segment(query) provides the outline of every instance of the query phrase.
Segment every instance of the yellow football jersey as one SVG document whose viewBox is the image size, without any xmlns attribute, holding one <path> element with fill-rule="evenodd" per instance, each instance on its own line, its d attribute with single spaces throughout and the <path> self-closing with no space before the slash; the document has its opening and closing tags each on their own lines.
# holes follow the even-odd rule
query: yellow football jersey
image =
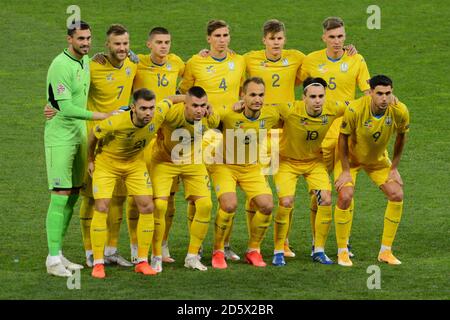
<svg viewBox="0 0 450 320">
<path fill-rule="evenodd" d="M 265 83 L 265 103 L 269 104 L 274 103 L 280 103 L 295 102 L 295 84 L 296 78 L 300 79 L 302 63 L 305 57 L 303 53 L 297 50 L 283 50 L 280 60 L 272 61 L 266 58 L 265 50 L 247 52 L 244 56 L 246 64 L 247 75 L 250 77 L 261 77 Z"/>
<path fill-rule="evenodd" d="M 373 115 L 371 109 L 371 103 L 372 99 L 369 95 L 351 102 L 345 112 L 340 132 L 349 136 L 349 158 L 351 163 L 356 165 L 360 164 L 365 165 L 376 164 L 384 159 L 387 146 L 391 137 L 395 132 L 400 133 L 404 133 L 409 131 L 409 113 L 407 108 L 403 103 L 399 102 L 395 105 L 389 105 L 384 115 L 378 118 Z"/>
<path fill-rule="evenodd" d="M 100 141 L 98 145 L 96 153 L 109 157 L 115 160 L 128 161 L 133 161 L 154 136 L 163 122 L 168 111 L 172 104 L 170 100 L 163 100 L 155 106 L 154 115 L 150 123 L 141 128 L 134 125 L 132 121 L 132 111 L 127 111 L 104 120 L 97 124 L 93 130 L 95 135 Z"/>
<path fill-rule="evenodd" d="M 328 86 L 326 94 L 328 100 L 337 101 L 355 100 L 356 88 L 356 84 L 362 92 L 371 88 L 368 83 L 370 76 L 365 60 L 361 55 L 357 54 L 353 56 L 348 56 L 346 51 L 339 60 L 333 60 L 329 58 L 326 53 L 326 49 L 313 52 L 306 56 L 303 62 L 301 72 L 301 80 L 303 81 L 308 77 L 320 77 L 327 81 Z"/>
<path fill-rule="evenodd" d="M 201 122 L 193 123 L 186 120 L 185 113 L 185 103 L 180 103 L 173 106 L 167 114 L 165 119 L 158 133 L 155 145 L 154 144 L 152 155 L 152 160 L 167 162 L 181 163 L 188 164 L 200 163 L 203 161 L 202 156 L 202 139 L 203 135 L 208 129 L 217 128 L 220 122 L 219 114 L 215 113 L 208 117 L 204 117 Z M 193 153 L 194 149 L 197 154 Z"/>
<path fill-rule="evenodd" d="M 220 61 L 216 60 L 210 56 L 204 58 L 197 54 L 188 60 L 183 78 L 179 87 L 181 92 L 184 93 L 192 86 L 200 86 L 207 92 L 209 103 L 213 106 L 215 110 L 223 109 L 234 104 L 239 98 L 240 88 L 245 78 L 245 61 L 242 55 L 234 54 L 228 54 L 225 59 Z"/>
<path fill-rule="evenodd" d="M 346 104 L 341 102 L 335 102 L 326 100 L 324 104 L 321 115 L 316 117 L 312 117 L 308 115 L 304 101 L 295 101 L 294 106 L 289 110 L 291 111 L 287 117 L 283 117 L 284 122 L 282 135 L 280 141 L 280 153 L 281 157 L 301 161 L 309 161 L 321 158 L 321 144 L 328 130 L 335 119 L 343 115 L 346 108 Z"/>
<path fill-rule="evenodd" d="M 177 86 L 177 78 L 183 76 L 185 65 L 181 58 L 174 54 L 169 54 L 167 57 L 167 62 L 162 65 L 158 65 L 151 60 L 150 54 L 142 55 L 144 54 L 138 54 L 139 61 L 133 86 L 133 90 L 137 90 L 141 88 L 146 88 L 153 91 L 156 96 L 156 101 L 161 100 L 171 95 L 175 95 Z"/>
<path fill-rule="evenodd" d="M 281 111 L 285 105 L 276 106 L 272 105 L 264 105 L 258 118 L 253 119 L 247 118 L 243 112 L 234 112 L 230 106 L 221 112 L 220 119 L 222 124 L 223 144 L 222 149 L 223 153 L 223 163 L 232 164 L 254 164 L 258 162 L 261 156 L 267 157 L 267 145 L 269 137 L 270 129 L 276 126 L 280 118 L 280 113 L 284 114 L 288 111 Z"/>
<path fill-rule="evenodd" d="M 127 58 L 121 68 L 115 68 L 106 58 L 106 63 L 103 65 L 93 61 L 90 62 L 91 77 L 90 82 L 90 87 L 88 97 L 87 108 L 91 111 L 107 113 L 129 105 L 133 84 L 133 80 L 136 74 L 137 66 Z M 99 121 L 87 121 L 87 126 L 88 132 Z"/>
</svg>

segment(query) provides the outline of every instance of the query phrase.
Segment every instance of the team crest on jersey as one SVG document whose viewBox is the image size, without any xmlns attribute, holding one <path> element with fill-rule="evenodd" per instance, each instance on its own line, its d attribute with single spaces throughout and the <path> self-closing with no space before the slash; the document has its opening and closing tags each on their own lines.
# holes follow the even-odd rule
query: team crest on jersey
<svg viewBox="0 0 450 320">
<path fill-rule="evenodd" d="M 65 87 L 61 82 L 59 85 L 58 83 L 57 89 L 57 93 L 60 95 L 64 93 L 65 91 Z"/>
<path fill-rule="evenodd" d="M 323 64 L 319 64 L 318 67 L 318 71 L 321 73 L 325 73 L 329 70 L 326 68 L 326 64 L 324 62 Z"/>
<path fill-rule="evenodd" d="M 169 71 L 173 70 L 172 69 L 172 65 L 169 63 L 166 64 L 166 69 Z"/>
<path fill-rule="evenodd" d="M 327 115 L 323 115 L 321 118 L 322 122 L 322 125 L 324 125 L 328 124 L 328 117 Z"/>
<path fill-rule="evenodd" d="M 264 119 L 260 120 L 259 127 L 261 129 L 265 128 L 265 125 L 266 121 L 267 120 Z"/>
<path fill-rule="evenodd" d="M 364 127 L 369 128 L 369 129 L 373 127 L 372 121 L 373 120 L 369 119 L 365 121 L 364 126 Z"/>
<path fill-rule="evenodd" d="M 231 62 L 228 62 L 229 70 L 231 71 L 235 69 L 235 63 L 233 61 L 229 61 Z"/>
<path fill-rule="evenodd" d="M 125 70 L 126 75 L 129 77 L 131 76 L 131 71 L 130 67 L 127 67 Z"/>
<path fill-rule="evenodd" d="M 211 65 L 206 67 L 206 72 L 210 73 L 214 73 L 215 72 L 214 67 L 215 66 Z"/>
<path fill-rule="evenodd" d="M 288 66 L 289 63 L 287 58 L 283 58 L 282 61 L 282 65 L 284 66 Z"/>
<path fill-rule="evenodd" d="M 391 116 L 386 116 L 385 121 L 385 125 L 390 126 L 392 124 L 392 120 Z"/>
<path fill-rule="evenodd" d="M 348 71 L 349 67 L 349 66 L 346 62 L 342 62 L 344 63 L 341 63 L 340 68 L 341 72 L 345 72 L 344 73 Z"/>
<path fill-rule="evenodd" d="M 107 75 L 106 78 L 107 81 L 113 81 L 114 80 L 113 75 L 113 73 L 111 73 Z"/>
</svg>

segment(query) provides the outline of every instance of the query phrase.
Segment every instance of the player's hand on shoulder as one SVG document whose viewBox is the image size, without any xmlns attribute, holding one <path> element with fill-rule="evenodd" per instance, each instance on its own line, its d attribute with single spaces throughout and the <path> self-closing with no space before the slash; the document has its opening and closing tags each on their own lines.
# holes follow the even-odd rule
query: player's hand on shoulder
<svg viewBox="0 0 450 320">
<path fill-rule="evenodd" d="M 138 64 L 139 62 L 139 57 L 131 50 L 129 50 L 128 56 L 131 62 L 132 61 L 134 64 Z"/>
<path fill-rule="evenodd" d="M 353 44 L 349 44 L 349 45 L 344 46 L 344 50 L 347 51 L 347 55 L 350 56 L 356 55 L 358 52 L 356 48 Z"/>
<path fill-rule="evenodd" d="M 390 98 L 390 100 L 389 104 L 393 105 L 397 105 L 399 102 L 398 96 L 397 98 L 396 96 L 392 94 Z"/>
<path fill-rule="evenodd" d="M 44 108 L 44 115 L 46 119 L 46 120 L 50 120 L 56 115 L 57 111 L 49 105 L 47 103 Z"/>
<path fill-rule="evenodd" d="M 199 55 L 204 58 L 208 57 L 210 54 L 210 50 L 205 48 L 203 49 L 201 49 L 198 54 Z"/>
<path fill-rule="evenodd" d="M 106 58 L 104 53 L 102 52 L 101 52 L 94 54 L 94 56 L 90 59 L 93 61 L 98 63 L 102 65 L 105 65 L 106 63 Z"/>
<path fill-rule="evenodd" d="M 208 117 L 212 115 L 213 113 L 213 108 L 211 104 L 209 103 L 208 102 L 206 110 L 205 117 Z"/>
<path fill-rule="evenodd" d="M 245 107 L 244 102 L 245 101 L 241 100 L 237 102 L 232 106 L 233 111 L 237 112 L 239 113 L 243 111 Z"/>
</svg>

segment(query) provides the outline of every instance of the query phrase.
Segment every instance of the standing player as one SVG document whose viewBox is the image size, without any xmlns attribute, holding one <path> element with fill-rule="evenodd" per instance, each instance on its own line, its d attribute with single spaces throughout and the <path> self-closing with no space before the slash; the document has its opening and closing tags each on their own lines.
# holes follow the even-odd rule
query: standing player
<svg viewBox="0 0 450 320">
<path fill-rule="evenodd" d="M 93 193 L 95 200 L 95 209 L 91 227 L 91 235 L 94 258 L 94 267 L 91 275 L 96 278 L 105 278 L 104 263 L 104 248 L 106 240 L 106 222 L 112 195 L 116 183 L 119 178 L 124 179 L 129 195 L 133 195 L 140 214 L 137 227 L 138 241 L 138 263 L 134 271 L 148 275 L 153 275 L 157 273 L 148 265 L 148 253 L 153 236 L 154 226 L 152 192 L 151 180 L 141 154 L 144 147 L 156 133 L 163 121 L 171 105 L 169 101 L 163 100 L 155 106 L 155 95 L 147 89 L 142 89 L 134 92 L 131 111 L 126 112 L 98 124 L 90 132 L 88 153 L 89 171 L 93 179 Z"/>
<path fill-rule="evenodd" d="M 141 88 L 151 88 L 156 96 L 156 102 L 166 97 L 175 95 L 177 87 L 177 80 L 182 77 L 184 73 L 185 65 L 181 58 L 170 52 L 171 44 L 171 35 L 167 29 L 162 27 L 156 27 L 150 30 L 146 46 L 150 49 L 150 54 L 138 54 L 139 61 L 136 75 L 133 86 L 134 91 Z M 168 205 L 166 214 L 165 229 L 162 246 L 162 258 L 164 262 L 174 262 L 175 260 L 171 258 L 167 242 L 175 211 L 174 200 L 174 195 L 177 189 L 178 181 L 175 180 L 172 186 L 171 194 L 168 200 Z M 129 227 L 130 230 L 136 230 L 136 226 L 138 215 L 137 209 L 131 196 L 128 200 L 127 215 Z M 144 150 L 144 157 L 149 169 L 150 163 L 153 143 L 150 143 Z M 132 249 L 132 258 L 136 253 L 136 237 L 135 232 L 131 232 L 130 237 L 130 242 Z"/>
<path fill-rule="evenodd" d="M 325 245 L 332 219 L 331 196 L 331 186 L 327 169 L 321 154 L 321 144 L 328 130 L 336 118 L 343 115 L 346 107 L 344 103 L 333 102 L 325 98 L 327 83 L 323 78 L 306 78 L 303 83 L 304 88 L 303 101 L 296 101 L 291 109 L 288 116 L 283 117 L 284 122 L 280 145 L 280 168 L 274 178 L 279 199 L 279 206 L 274 226 L 275 240 L 274 258 L 272 264 L 276 266 L 285 266 L 284 253 L 284 240 L 289 229 L 289 218 L 293 209 L 295 193 L 298 177 L 303 175 L 308 185 L 309 192 L 316 195 L 318 209 L 314 228 L 316 237 L 316 244 L 313 256 L 313 261 L 325 264 L 333 264 L 324 251 Z"/>
<path fill-rule="evenodd" d="M 357 173 L 363 168 L 375 184 L 384 192 L 388 199 L 387 207 L 385 213 L 383 235 L 378 260 L 393 265 L 402 264 L 392 253 L 392 246 L 401 217 L 403 209 L 403 182 L 398 171 L 398 167 L 405 142 L 406 134 L 409 130 L 409 114 L 406 106 L 399 102 L 392 104 L 392 96 L 393 88 L 391 79 L 383 75 L 377 75 L 370 79 L 370 95 L 361 98 L 349 104 L 344 116 L 339 137 L 339 152 L 342 164 L 341 170 L 337 169 L 335 186 L 338 192 L 338 201 L 335 210 L 336 234 L 338 246 L 338 254 L 339 264 L 345 266 L 353 266 L 346 247 L 350 231 L 348 220 L 350 219 L 350 206 L 353 196 Z M 392 163 L 387 155 L 387 146 L 391 137 L 396 133 Z"/>
<path fill-rule="evenodd" d="M 173 106 L 166 116 L 165 120 L 161 127 L 153 149 L 150 167 L 150 172 L 153 183 L 155 208 L 155 230 L 153 242 L 152 268 L 158 272 L 162 272 L 162 257 L 161 246 L 165 229 L 164 216 L 167 210 L 168 200 L 173 179 L 180 177 L 184 183 L 185 199 L 194 203 L 196 210 L 189 229 L 190 241 L 187 255 L 185 261 L 185 267 L 204 271 L 208 270 L 200 261 L 198 253 L 207 232 L 211 216 L 211 210 L 212 206 L 208 174 L 202 158 L 201 145 L 203 133 L 211 128 L 216 128 L 219 124 L 219 116 L 208 109 L 208 101 L 206 92 L 200 87 L 194 86 L 187 91 L 185 102 Z"/>
<path fill-rule="evenodd" d="M 265 46 L 265 50 L 252 51 L 245 54 L 246 68 L 248 77 L 261 77 L 267 85 L 265 89 L 265 104 L 293 103 L 295 100 L 295 85 L 300 84 L 301 66 L 305 56 L 301 51 L 291 49 L 289 50 L 284 49 L 286 41 L 286 31 L 284 23 L 276 19 L 272 19 L 265 22 L 263 26 L 263 37 L 262 41 Z M 295 257 L 295 253 L 289 247 L 289 242 L 286 235 L 284 250 L 285 257 Z M 255 211 L 250 208 L 247 200 L 246 207 L 248 224 L 249 226 Z M 289 230 L 292 222 L 292 212 L 291 210 L 289 221 Z"/>
<path fill-rule="evenodd" d="M 59 111 L 52 119 L 46 121 L 44 139 L 48 182 L 51 193 L 51 198 L 47 214 L 46 227 L 49 252 L 46 262 L 47 272 L 52 275 L 66 277 L 72 276 L 70 270 L 82 269 L 82 266 L 71 262 L 62 255 L 62 241 L 69 225 L 82 183 L 86 165 L 86 125 L 85 120 L 101 120 L 109 116 L 105 113 L 85 110 L 89 88 L 90 78 L 88 53 L 91 45 L 91 33 L 90 26 L 82 21 L 75 21 L 72 27 L 67 30 L 67 39 L 69 46 L 55 58 L 49 68 L 47 76 L 47 101 L 55 109 Z"/>
<path fill-rule="evenodd" d="M 113 24 L 108 29 L 106 33 L 107 41 L 106 40 L 107 53 L 101 63 L 92 60 L 90 64 L 91 70 L 91 79 L 88 100 L 88 110 L 102 112 L 106 112 L 117 110 L 122 107 L 127 107 L 129 102 L 137 66 L 127 58 L 129 53 L 129 34 L 126 28 L 119 24 Z M 117 253 L 117 246 L 123 214 L 123 206 L 127 193 L 122 181 L 119 180 L 110 203 L 108 219 L 108 236 L 107 245 L 105 248 L 105 264 L 116 264 L 128 267 L 133 265 Z M 92 245 L 90 235 L 90 228 L 94 210 L 94 200 L 92 192 L 92 180 L 90 176 L 86 175 L 84 186 L 81 191 L 83 198 L 80 208 L 80 221 L 84 245 L 86 253 L 86 264 L 92 268 L 93 262 Z M 93 123 L 88 123 L 89 130 L 96 125 Z"/>
<path fill-rule="evenodd" d="M 344 46 L 346 35 L 343 20 L 337 17 L 328 17 L 323 22 L 323 33 L 322 38 L 327 48 L 310 53 L 303 61 L 301 79 L 303 80 L 308 77 L 322 77 L 328 82 L 327 99 L 333 101 L 349 101 L 355 99 L 357 85 L 362 93 L 368 94 L 369 87 L 368 82 L 370 78 L 369 72 L 364 58 L 360 54 L 350 55 Z M 326 136 L 322 145 L 323 157 L 330 173 L 336 166 L 340 166 L 335 150 L 342 118 L 333 123 Z M 317 209 L 315 196 L 311 196 L 311 223 L 313 234 L 313 247 L 314 245 L 314 228 Z M 352 218 L 348 221 L 351 225 Z"/>
<path fill-rule="evenodd" d="M 269 130 L 278 124 L 279 118 L 279 109 L 269 105 L 264 105 L 264 81 L 260 78 L 254 77 L 246 80 L 243 85 L 243 101 L 244 109 L 242 113 L 235 112 L 230 108 L 222 112 L 221 116 L 224 151 L 224 163 L 211 166 L 211 175 L 219 202 L 219 206 L 215 222 L 214 250 L 212 260 L 212 268 L 224 269 L 228 267 L 225 260 L 224 243 L 227 231 L 231 226 L 237 206 L 236 185 L 240 186 L 246 194 L 247 198 L 255 204 L 257 210 L 251 222 L 250 229 L 251 233 L 246 254 L 246 262 L 258 267 L 266 267 L 260 252 L 260 247 L 271 221 L 273 205 L 272 192 L 262 172 L 262 168 L 259 162 L 260 158 L 252 154 L 253 151 L 263 148 L 258 154 L 265 156 L 267 155 L 264 145 L 268 141 L 261 141 L 259 131 Z M 243 146 L 244 152 L 240 153 Z"/>
<path fill-rule="evenodd" d="M 208 96 L 208 100 L 216 112 L 231 106 L 239 99 L 240 89 L 245 77 L 245 59 L 240 55 L 229 52 L 230 34 L 230 29 L 227 23 L 222 20 L 210 20 L 207 25 L 207 41 L 210 45 L 209 54 L 207 57 L 197 54 L 187 61 L 185 72 L 179 87 L 181 92 L 184 93 L 191 87 L 195 85 L 204 88 Z M 226 249 L 227 257 L 233 260 L 240 260 L 239 256 L 233 252 L 228 245 Z M 195 212 L 195 207 L 191 202 L 188 208 L 188 220 L 192 222 L 192 217 Z"/>
</svg>

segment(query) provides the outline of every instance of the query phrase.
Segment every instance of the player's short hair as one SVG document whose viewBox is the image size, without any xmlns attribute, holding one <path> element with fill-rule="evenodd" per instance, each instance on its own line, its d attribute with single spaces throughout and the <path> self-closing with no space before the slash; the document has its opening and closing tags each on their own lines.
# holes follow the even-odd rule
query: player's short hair
<svg viewBox="0 0 450 320">
<path fill-rule="evenodd" d="M 146 101 L 151 101 L 155 99 L 156 99 L 155 93 L 152 91 L 146 88 L 142 88 L 138 90 L 136 90 L 133 94 L 133 103 L 135 103 L 140 99 L 142 99 Z"/>
<path fill-rule="evenodd" d="M 391 79 L 388 77 L 384 75 L 375 75 L 377 76 L 373 76 L 369 81 L 370 88 L 373 90 L 377 86 L 381 85 L 382 86 L 390 86 L 391 88 L 393 87 L 393 83 Z"/>
<path fill-rule="evenodd" d="M 207 94 L 205 90 L 202 87 L 198 86 L 193 86 L 187 91 L 187 95 L 190 95 L 188 96 L 199 98 L 199 99 L 205 97 Z"/>
<path fill-rule="evenodd" d="M 76 31 L 77 30 L 91 30 L 89 24 L 84 21 L 81 20 L 79 21 L 74 20 L 71 25 L 67 30 L 67 35 L 71 36 L 71 38 Z"/>
<path fill-rule="evenodd" d="M 327 17 L 323 22 L 322 24 L 324 32 L 338 28 L 343 27 L 344 27 L 344 22 L 341 18 L 337 17 Z"/>
<path fill-rule="evenodd" d="M 116 35 L 122 35 L 126 33 L 128 33 L 128 31 L 123 25 L 119 24 L 111 24 L 106 33 L 106 34 L 108 38 L 111 34 Z"/>
<path fill-rule="evenodd" d="M 307 77 L 303 82 L 303 92 L 306 96 L 307 89 L 312 86 L 316 86 L 323 87 L 325 90 L 327 86 L 327 82 L 322 78 L 318 77 Z"/>
<path fill-rule="evenodd" d="M 261 84 L 264 86 L 265 86 L 264 80 L 260 77 L 250 77 L 245 80 L 243 84 L 243 89 L 242 89 L 245 94 L 247 92 L 247 88 L 250 83 Z"/>
<path fill-rule="evenodd" d="M 163 34 L 166 35 L 170 35 L 170 33 L 166 28 L 162 27 L 153 27 L 155 28 L 151 29 L 148 35 L 148 36 L 150 39 L 155 35 Z"/>
<path fill-rule="evenodd" d="M 280 32 L 284 32 L 285 34 L 285 27 L 284 23 L 276 19 L 271 19 L 267 21 L 266 21 L 263 26 L 263 35 L 264 37 L 269 34 L 274 34 Z"/>
<path fill-rule="evenodd" d="M 207 35 L 210 36 L 216 29 L 227 27 L 229 30 L 229 27 L 227 23 L 223 20 L 210 20 L 207 25 Z"/>
</svg>

